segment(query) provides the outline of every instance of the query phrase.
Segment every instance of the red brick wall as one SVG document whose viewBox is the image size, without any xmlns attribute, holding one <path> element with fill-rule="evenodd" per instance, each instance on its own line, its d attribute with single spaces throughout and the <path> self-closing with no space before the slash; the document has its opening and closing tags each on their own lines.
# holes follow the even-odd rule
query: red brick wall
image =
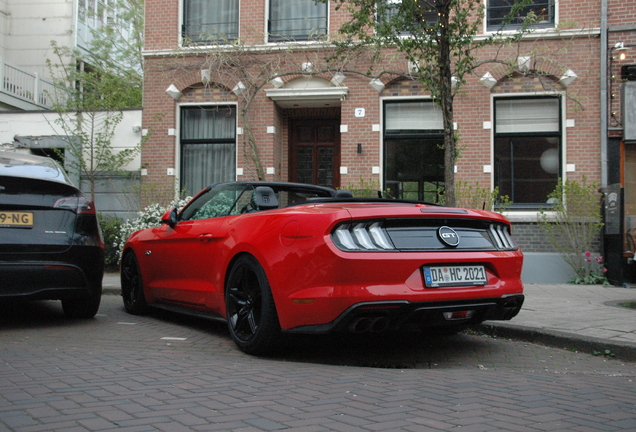
<svg viewBox="0 0 636 432">
<path fill-rule="evenodd" d="M 598 30 L 600 23 L 600 1 L 561 0 L 558 5 L 560 22 L 567 24 L 561 38 L 535 38 L 499 51 L 496 62 L 483 65 L 467 78 L 467 83 L 455 100 L 455 119 L 461 139 L 457 178 L 484 186 L 491 186 L 491 174 L 484 172 L 484 165 L 491 165 L 491 130 L 484 128 L 484 122 L 491 121 L 491 96 L 501 94 L 543 92 L 547 89 L 566 91 L 556 81 L 565 70 L 572 69 L 579 77 L 568 87 L 564 100 L 567 110 L 566 118 L 574 122 L 574 126 L 565 129 L 566 163 L 575 165 L 577 171 L 567 174 L 568 178 L 578 179 L 584 175 L 593 181 L 600 181 L 600 107 L 599 84 L 601 63 Z M 174 179 L 166 176 L 166 168 L 175 166 L 176 137 L 168 135 L 168 129 L 176 128 L 176 104 L 187 102 L 237 102 L 241 110 L 245 100 L 229 92 L 236 83 L 221 71 L 213 71 L 213 82 L 219 84 L 219 90 L 201 89 L 199 70 L 204 67 L 204 50 L 199 49 L 196 56 L 181 52 L 173 58 L 162 54 L 178 48 L 180 26 L 179 1 L 146 0 L 146 70 L 144 94 L 144 129 L 152 127 L 153 133 L 143 152 L 142 160 L 149 173 L 143 181 L 169 185 Z M 348 168 L 348 174 L 341 177 L 342 186 L 357 183 L 361 177 L 366 181 L 380 181 L 380 176 L 371 172 L 372 167 L 381 167 L 381 132 L 371 130 L 374 124 L 381 124 L 380 97 L 407 95 L 427 96 L 428 92 L 415 83 L 399 83 L 391 85 L 387 76 L 382 78 L 387 86 L 380 95 L 368 85 L 370 77 L 351 73 L 343 84 L 350 90 L 340 106 L 341 124 L 348 126 L 348 132 L 341 133 L 341 165 Z M 263 168 L 274 167 L 277 174 L 265 178 L 276 180 L 288 180 L 287 132 L 289 112 L 276 107 L 262 89 L 250 106 L 250 125 L 256 141 Z M 241 0 L 240 37 L 245 43 L 261 45 L 265 42 L 266 14 L 265 0 Z M 610 0 L 610 46 L 619 41 L 636 45 L 634 31 L 625 27 L 635 22 L 636 0 L 622 1 Z M 279 61 L 281 73 L 296 71 L 301 61 L 321 62 L 321 52 L 290 50 L 285 55 L 262 52 L 251 52 L 253 73 L 258 74 L 258 61 Z M 508 71 L 502 62 L 515 58 L 517 53 L 532 52 L 541 59 L 536 66 L 543 77 L 507 76 Z M 243 143 L 246 136 L 238 136 L 238 166 L 245 169 L 243 178 L 255 178 L 255 168 Z M 333 2 L 330 6 L 330 31 L 334 34 L 347 17 L 343 10 L 336 11 Z M 487 70 L 500 81 L 492 90 L 479 83 L 479 79 Z M 175 84 L 184 94 L 177 102 L 164 92 L 170 84 Z M 405 69 L 406 61 L 387 55 L 386 67 Z M 354 108 L 363 107 L 367 112 L 364 118 L 354 117 Z M 491 48 L 482 53 L 483 60 L 494 58 L 496 52 Z M 368 64 L 359 59 L 355 68 L 365 72 Z M 632 48 L 627 62 L 636 63 L 636 48 Z M 267 126 L 275 126 L 277 134 L 267 134 Z M 335 71 L 320 75 L 328 81 Z M 615 99 L 612 105 L 614 112 L 620 107 Z M 620 71 L 620 65 L 614 64 L 613 73 Z M 297 76 L 282 76 L 286 82 Z M 362 144 L 362 153 L 357 153 L 358 143 Z M 270 83 L 263 88 L 272 88 Z"/>
</svg>

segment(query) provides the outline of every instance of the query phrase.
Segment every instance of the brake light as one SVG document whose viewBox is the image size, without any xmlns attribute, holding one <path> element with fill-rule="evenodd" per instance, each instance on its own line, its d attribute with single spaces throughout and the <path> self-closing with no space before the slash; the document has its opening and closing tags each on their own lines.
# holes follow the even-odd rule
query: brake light
<svg viewBox="0 0 636 432">
<path fill-rule="evenodd" d="M 78 214 L 96 214 L 96 210 L 93 202 L 89 199 L 85 197 L 69 197 L 65 198 L 62 198 L 56 201 L 54 208 L 64 209 L 73 211 Z"/>
<path fill-rule="evenodd" d="M 346 223 L 339 226 L 333 231 L 332 236 L 334 242 L 341 250 L 350 251 L 354 250 L 371 251 L 391 250 L 395 249 L 384 230 L 381 222 L 357 222 L 353 223 Z"/>
<path fill-rule="evenodd" d="M 491 224 L 489 228 L 489 232 L 491 237 L 495 242 L 498 249 L 503 250 L 516 250 L 517 246 L 512 237 L 509 231 L 509 227 L 505 225 L 497 224 Z"/>
</svg>

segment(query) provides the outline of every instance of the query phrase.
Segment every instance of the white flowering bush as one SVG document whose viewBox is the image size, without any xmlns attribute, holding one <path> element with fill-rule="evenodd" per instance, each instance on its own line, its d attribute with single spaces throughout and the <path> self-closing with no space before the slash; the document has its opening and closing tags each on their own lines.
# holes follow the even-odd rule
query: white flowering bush
<svg viewBox="0 0 636 432">
<path fill-rule="evenodd" d="M 140 230 L 160 226 L 162 217 L 168 209 L 175 207 L 179 209 L 189 202 L 191 197 L 185 198 L 178 198 L 174 200 L 166 207 L 156 203 L 148 206 L 138 213 L 136 218 L 127 220 L 121 224 L 119 234 L 114 236 L 114 247 L 117 248 L 119 261 L 121 257 L 125 243 L 132 234 Z"/>
</svg>

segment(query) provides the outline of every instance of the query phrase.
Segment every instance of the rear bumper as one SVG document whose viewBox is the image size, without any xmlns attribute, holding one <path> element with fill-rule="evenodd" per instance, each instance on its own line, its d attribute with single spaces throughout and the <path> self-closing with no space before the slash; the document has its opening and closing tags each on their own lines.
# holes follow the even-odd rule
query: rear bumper
<svg viewBox="0 0 636 432">
<path fill-rule="evenodd" d="M 15 263 L 0 262 L 0 300 L 18 299 L 31 300 L 56 300 L 79 299 L 87 298 L 101 293 L 103 273 L 103 265 L 96 265 L 92 268 L 84 269 L 78 266 L 59 262 L 27 262 Z"/>
<path fill-rule="evenodd" d="M 478 324 L 486 320 L 510 320 L 519 313 L 524 301 L 524 294 L 509 294 L 499 298 L 477 299 L 458 301 L 425 302 L 413 303 L 406 301 L 364 302 L 353 305 L 332 322 L 318 325 L 301 326 L 285 330 L 290 333 L 326 333 L 334 331 L 375 332 L 387 330 L 439 328 L 449 326 Z M 466 317 L 461 318 L 463 312 L 467 312 Z"/>
</svg>

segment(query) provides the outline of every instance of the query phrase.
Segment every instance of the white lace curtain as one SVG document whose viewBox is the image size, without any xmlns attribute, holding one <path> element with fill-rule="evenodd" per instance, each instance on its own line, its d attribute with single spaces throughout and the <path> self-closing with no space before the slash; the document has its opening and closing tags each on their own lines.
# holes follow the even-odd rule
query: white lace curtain
<svg viewBox="0 0 636 432">
<path fill-rule="evenodd" d="M 285 38 L 300 40 L 313 39 L 320 35 L 326 34 L 327 12 L 327 4 L 319 2 L 317 3 L 313 0 L 270 0 L 270 39 L 287 39 Z"/>
<path fill-rule="evenodd" d="M 208 185 L 212 183 L 235 180 L 236 154 L 236 111 L 234 106 L 203 108 L 183 108 L 182 112 L 181 133 L 181 188 L 185 189 L 187 194 L 195 194 Z"/>
<path fill-rule="evenodd" d="M 239 5 L 239 0 L 186 0 L 185 4 L 184 19 L 185 34 L 194 41 L 217 40 L 232 40 L 238 37 Z"/>
</svg>

